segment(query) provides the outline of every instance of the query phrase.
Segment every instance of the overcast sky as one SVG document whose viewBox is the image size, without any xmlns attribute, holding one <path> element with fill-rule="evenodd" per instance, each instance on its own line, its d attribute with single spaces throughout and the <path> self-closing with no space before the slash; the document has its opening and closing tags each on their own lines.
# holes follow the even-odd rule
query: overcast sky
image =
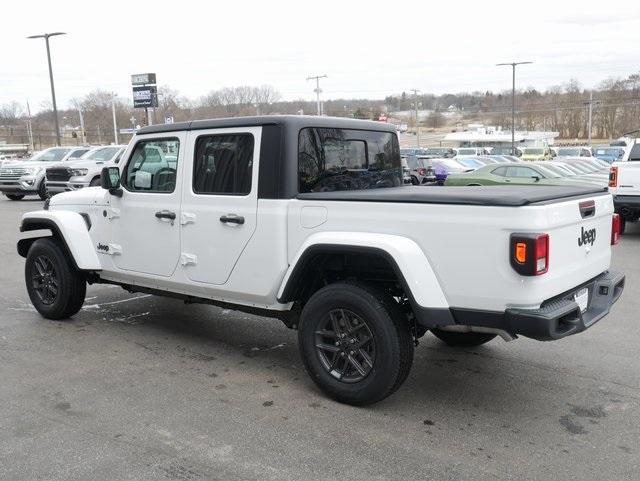
<svg viewBox="0 0 640 481">
<path fill-rule="evenodd" d="M 156 71 L 159 85 L 168 85 L 192 99 L 224 86 L 272 84 L 285 99 L 314 98 L 313 83 L 304 79 L 312 74 L 328 74 L 322 83 L 325 98 L 379 98 L 413 88 L 435 93 L 510 89 L 510 70 L 494 64 L 518 59 L 536 62 L 518 69 L 518 86 L 544 89 L 575 77 L 587 88 L 610 76 L 622 77 L 640 71 L 640 7 L 636 1 L 490 1 L 356 1 L 352 0 L 292 1 L 128 1 L 4 0 L 2 10 L 3 21 L 0 30 L 0 103 L 29 101 L 35 111 L 50 97 L 44 40 L 26 40 L 27 35 L 64 30 L 67 35 L 51 39 L 53 66 L 59 107 L 68 107 L 70 100 L 98 88 L 116 92 L 123 99 L 131 99 L 130 74 Z"/>
</svg>

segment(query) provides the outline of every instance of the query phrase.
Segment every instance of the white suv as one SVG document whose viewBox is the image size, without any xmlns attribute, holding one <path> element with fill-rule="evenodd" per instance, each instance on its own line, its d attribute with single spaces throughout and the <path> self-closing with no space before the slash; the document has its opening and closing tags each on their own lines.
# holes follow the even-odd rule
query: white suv
<svg viewBox="0 0 640 481">
<path fill-rule="evenodd" d="M 76 190 L 90 186 L 100 186 L 100 174 L 103 167 L 108 166 L 116 165 L 119 161 L 127 145 L 113 145 L 111 146 L 103 146 L 95 148 L 83 155 L 80 161 L 60 166 L 53 166 L 46 169 L 46 189 L 48 194 L 55 194 L 63 192 Z"/>
</svg>

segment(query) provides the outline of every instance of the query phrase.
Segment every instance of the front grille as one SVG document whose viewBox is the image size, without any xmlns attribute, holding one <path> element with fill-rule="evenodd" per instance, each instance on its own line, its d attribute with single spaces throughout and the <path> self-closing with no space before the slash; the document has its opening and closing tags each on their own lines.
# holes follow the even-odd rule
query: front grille
<svg viewBox="0 0 640 481">
<path fill-rule="evenodd" d="M 23 168 L 2 168 L 0 171 L 0 180 L 13 180 L 17 179 L 21 177 L 27 173 L 27 169 Z"/>
<path fill-rule="evenodd" d="M 71 176 L 71 171 L 66 168 L 50 168 L 46 170 L 46 177 L 48 181 L 68 181 Z"/>
</svg>

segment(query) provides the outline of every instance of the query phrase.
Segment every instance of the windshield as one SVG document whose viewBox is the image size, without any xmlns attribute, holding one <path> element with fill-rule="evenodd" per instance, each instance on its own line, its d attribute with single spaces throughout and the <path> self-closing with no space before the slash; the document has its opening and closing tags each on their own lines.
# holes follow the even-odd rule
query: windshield
<svg viewBox="0 0 640 481">
<path fill-rule="evenodd" d="M 105 148 L 99 149 L 88 154 L 83 160 L 102 161 L 108 161 L 115 156 L 120 149 L 119 147 L 109 147 Z"/>
<path fill-rule="evenodd" d="M 303 128 L 299 134 L 298 157 L 299 193 L 353 190 L 402 186 L 402 167 L 399 148 L 396 135 L 391 132 L 328 128 Z"/>
<path fill-rule="evenodd" d="M 71 149 L 67 148 L 52 148 L 43 151 L 29 159 L 28 162 L 55 162 L 60 161 L 69 153 Z"/>
<path fill-rule="evenodd" d="M 591 167 L 582 163 L 576 163 L 578 162 L 569 164 L 572 167 L 579 171 L 580 173 L 584 174 L 588 174 L 593 172 L 596 170 Z"/>
<path fill-rule="evenodd" d="M 560 175 L 564 177 L 567 177 L 576 175 L 576 173 L 570 169 L 564 166 L 553 164 L 551 164 L 545 167 L 552 170 Z"/>
<path fill-rule="evenodd" d="M 550 166 L 544 166 L 538 165 L 538 169 L 544 174 L 545 178 L 560 178 L 564 176 L 557 172 Z"/>
<path fill-rule="evenodd" d="M 560 156 L 580 156 L 581 154 L 581 149 L 579 148 L 558 148 L 557 151 L 557 155 Z"/>
<path fill-rule="evenodd" d="M 525 155 L 543 155 L 544 153 L 544 149 L 540 148 L 524 148 L 523 151 Z"/>
<path fill-rule="evenodd" d="M 457 154 L 460 155 L 476 155 L 477 153 L 476 149 L 474 148 L 466 148 L 468 149 L 463 148 L 462 149 L 458 149 Z"/>
<path fill-rule="evenodd" d="M 463 172 L 469 170 L 463 165 L 459 162 L 452 159 L 437 159 L 433 161 L 434 167 L 438 166 L 442 166 L 446 171 L 451 172 Z"/>
<path fill-rule="evenodd" d="M 464 166 L 470 168 L 478 168 L 487 165 L 474 159 L 470 158 L 466 158 L 462 159 L 458 159 L 457 161 Z"/>
</svg>

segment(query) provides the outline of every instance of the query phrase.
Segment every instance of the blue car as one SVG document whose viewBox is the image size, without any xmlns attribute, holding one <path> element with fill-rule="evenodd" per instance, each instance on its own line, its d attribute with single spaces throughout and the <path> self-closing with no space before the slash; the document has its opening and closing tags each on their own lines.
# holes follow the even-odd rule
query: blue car
<svg viewBox="0 0 640 481">
<path fill-rule="evenodd" d="M 604 161 L 610 164 L 616 161 L 621 160 L 625 152 L 624 148 L 620 147 L 611 147 L 608 146 L 604 147 L 599 147 L 594 150 L 594 157 Z"/>
</svg>

